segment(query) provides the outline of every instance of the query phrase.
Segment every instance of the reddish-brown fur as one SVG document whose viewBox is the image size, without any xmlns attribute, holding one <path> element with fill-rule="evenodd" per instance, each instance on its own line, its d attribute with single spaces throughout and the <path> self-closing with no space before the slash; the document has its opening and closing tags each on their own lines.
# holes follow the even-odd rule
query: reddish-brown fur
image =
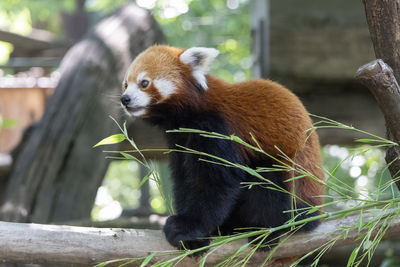
<svg viewBox="0 0 400 267">
<path fill-rule="evenodd" d="M 306 110 L 300 100 L 291 92 L 279 84 L 268 80 L 258 79 L 232 84 L 223 81 L 211 75 L 207 75 L 208 90 L 203 91 L 202 95 L 198 95 L 187 89 L 189 81 L 193 84 L 192 69 L 180 61 L 179 56 L 183 53 L 182 49 L 165 46 L 153 46 L 138 56 L 131 66 L 128 72 L 128 81 L 135 82 L 139 72 L 146 71 L 149 77 L 153 78 L 157 75 L 174 82 L 177 88 L 177 92 L 165 101 L 179 105 L 189 105 L 199 110 L 216 110 L 220 116 L 224 118 L 227 123 L 231 133 L 239 137 L 250 144 L 254 144 L 251 135 L 255 136 L 258 143 L 264 151 L 276 157 L 282 158 L 277 147 L 297 164 L 309 171 L 319 180 L 324 180 L 318 137 L 315 131 L 309 131 L 312 127 L 312 122 Z M 295 188 L 297 195 L 312 204 L 318 205 L 323 203 L 324 186 L 311 178 L 307 177 L 295 180 L 295 184 L 289 183 L 289 189 Z M 151 85 L 146 90 L 154 97 L 155 101 L 162 101 L 161 96 L 156 94 L 156 89 Z M 244 159 L 256 152 L 243 147 L 241 152 Z M 293 177 L 293 172 L 288 173 L 287 178 Z"/>
<path fill-rule="evenodd" d="M 312 122 L 306 110 L 298 98 L 286 88 L 272 81 L 260 79 L 231 84 L 222 81 L 208 74 L 207 78 L 209 89 L 205 93 L 207 105 L 218 110 L 221 115 L 228 121 L 232 133 L 241 138 L 248 143 L 255 145 L 250 134 L 256 137 L 257 142 L 265 152 L 281 159 L 279 150 L 292 159 L 300 166 L 311 172 L 320 180 L 324 180 L 318 137 L 316 131 L 309 132 L 312 128 Z M 319 204 L 323 202 L 322 197 L 314 197 L 324 195 L 324 186 L 310 178 L 297 179 L 295 185 L 297 195 L 310 203 Z M 255 153 L 254 150 L 246 149 L 245 153 Z"/>
</svg>

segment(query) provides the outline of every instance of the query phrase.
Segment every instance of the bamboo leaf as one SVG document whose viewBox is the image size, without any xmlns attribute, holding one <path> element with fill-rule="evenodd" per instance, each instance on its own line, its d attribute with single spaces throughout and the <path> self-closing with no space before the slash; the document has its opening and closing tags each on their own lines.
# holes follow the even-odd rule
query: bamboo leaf
<svg viewBox="0 0 400 267">
<path fill-rule="evenodd" d="M 0 128 L 9 128 L 17 124 L 17 120 L 7 119 L 6 119 L 2 121 L 0 119 Z"/>
<path fill-rule="evenodd" d="M 150 171 L 141 181 L 139 185 L 140 188 L 147 180 L 148 180 L 151 175 L 152 175 L 153 171 Z"/>
<path fill-rule="evenodd" d="M 121 134 L 115 134 L 110 136 L 106 138 L 105 138 L 99 142 L 95 145 L 92 147 L 95 147 L 103 145 L 116 144 L 121 142 L 125 140 L 125 135 Z"/>
<path fill-rule="evenodd" d="M 144 259 L 144 260 L 140 266 L 141 267 L 143 267 L 147 265 L 155 255 L 154 251 L 153 253 L 152 253 Z"/>
<path fill-rule="evenodd" d="M 379 140 L 377 140 L 366 138 L 359 138 L 361 139 L 357 139 L 354 141 L 361 143 L 366 143 L 368 144 L 378 142 L 383 142 Z"/>
<path fill-rule="evenodd" d="M 358 254 L 360 248 L 358 247 L 354 249 L 349 258 L 348 262 L 346 266 L 351 266 L 353 265 L 356 258 Z"/>
<path fill-rule="evenodd" d="M 206 255 L 202 257 L 201 261 L 199 263 L 199 267 L 204 267 L 208 256 L 208 254 L 206 254 Z"/>
<path fill-rule="evenodd" d="M 127 159 L 130 160 L 136 160 L 134 161 L 138 160 L 133 156 L 129 154 L 124 152 L 121 152 L 119 153 Z"/>
</svg>

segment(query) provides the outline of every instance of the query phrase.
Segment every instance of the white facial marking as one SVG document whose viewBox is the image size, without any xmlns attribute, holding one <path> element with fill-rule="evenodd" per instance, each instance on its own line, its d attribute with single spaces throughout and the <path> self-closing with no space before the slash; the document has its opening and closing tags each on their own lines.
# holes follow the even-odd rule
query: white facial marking
<svg viewBox="0 0 400 267">
<path fill-rule="evenodd" d="M 181 54 L 180 59 L 183 63 L 192 66 L 193 70 L 192 75 L 197 81 L 205 90 L 208 89 L 206 78 L 205 76 L 208 72 L 210 68 L 211 64 L 215 58 L 219 53 L 218 49 L 211 48 L 197 47 L 193 47 L 186 50 Z"/>
<path fill-rule="evenodd" d="M 139 73 L 137 77 L 137 83 L 138 85 L 143 78 L 144 78 L 147 73 L 144 71 L 140 73 Z"/>
<path fill-rule="evenodd" d="M 169 96 L 175 92 L 177 88 L 176 87 L 171 81 L 161 78 L 157 78 L 154 80 L 154 84 L 157 89 L 161 95 L 165 98 L 169 97 Z"/>
<path fill-rule="evenodd" d="M 133 116 L 138 117 L 142 116 L 146 114 L 146 110 L 144 109 L 143 109 L 133 112 L 132 113 Z"/>
<path fill-rule="evenodd" d="M 151 98 L 147 93 L 142 91 L 138 87 L 135 83 L 128 83 L 128 86 L 124 94 L 130 97 L 130 103 L 127 105 L 126 110 L 131 114 L 135 116 L 140 116 L 146 113 L 145 108 L 150 104 Z"/>
</svg>

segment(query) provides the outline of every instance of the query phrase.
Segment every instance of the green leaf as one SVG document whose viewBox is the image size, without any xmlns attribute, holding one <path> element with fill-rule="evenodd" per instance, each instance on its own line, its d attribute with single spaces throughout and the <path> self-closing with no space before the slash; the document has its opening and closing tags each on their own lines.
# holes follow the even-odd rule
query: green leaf
<svg viewBox="0 0 400 267">
<path fill-rule="evenodd" d="M 354 140 L 357 142 L 364 143 L 372 143 L 377 142 L 377 140 L 365 138 L 360 138 L 362 139 L 358 139 Z"/>
<path fill-rule="evenodd" d="M 124 152 L 121 152 L 119 153 L 127 159 L 130 160 L 136 160 L 134 161 L 138 160 L 133 156 L 129 154 Z"/>
<path fill-rule="evenodd" d="M 352 266 L 358 254 L 360 248 L 358 247 L 354 249 L 349 258 L 348 262 L 346 266 Z"/>
<path fill-rule="evenodd" d="M 151 175 L 152 175 L 153 171 L 150 171 L 142 180 L 139 185 L 140 188 L 147 180 L 148 180 Z"/>
<path fill-rule="evenodd" d="M 95 147 L 103 145 L 116 144 L 121 142 L 125 140 L 126 139 L 125 135 L 121 134 L 117 134 L 110 136 L 102 140 L 92 147 Z"/>
<path fill-rule="evenodd" d="M 0 124 L 0 128 L 9 128 L 17 124 L 17 120 L 7 119 L 3 120 Z"/>
<path fill-rule="evenodd" d="M 344 229 L 343 238 L 344 239 L 346 239 L 349 233 L 350 229 Z"/>
<path fill-rule="evenodd" d="M 231 135 L 230 137 L 232 141 L 234 141 L 238 143 L 244 143 L 244 141 L 240 138 L 234 135 Z"/>
<path fill-rule="evenodd" d="M 317 207 L 314 206 L 310 208 L 307 212 L 307 214 L 311 214 L 315 212 L 319 211 L 319 209 L 321 208 Z"/>
<path fill-rule="evenodd" d="M 202 257 L 201 261 L 199 263 L 199 267 L 204 267 L 208 256 L 208 254 L 206 254 L 206 255 Z"/>
<path fill-rule="evenodd" d="M 143 267 L 147 265 L 155 255 L 154 251 L 153 253 L 152 253 L 144 259 L 144 260 L 140 266 L 141 267 Z"/>
</svg>

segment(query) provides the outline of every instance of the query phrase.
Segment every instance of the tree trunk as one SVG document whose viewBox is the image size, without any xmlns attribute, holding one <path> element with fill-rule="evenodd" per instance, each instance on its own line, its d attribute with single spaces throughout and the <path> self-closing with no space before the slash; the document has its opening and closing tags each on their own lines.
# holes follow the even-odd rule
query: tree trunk
<svg viewBox="0 0 400 267">
<path fill-rule="evenodd" d="M 61 12 L 61 16 L 63 31 L 68 42 L 73 44 L 80 40 L 88 31 L 89 27 L 89 18 L 87 13 L 84 8 L 86 0 L 75 0 L 75 5 L 76 7 L 73 13 Z"/>
<path fill-rule="evenodd" d="M 111 94 L 115 97 L 120 94 L 120 86 L 124 72 L 134 57 L 151 44 L 163 42 L 164 38 L 159 26 L 147 11 L 132 4 L 123 7 L 112 16 L 104 20 L 88 35 L 68 52 L 61 64 L 61 78 L 53 96 L 49 102 L 42 120 L 36 125 L 15 161 L 8 185 L 3 199 L 0 216 L 0 220 L 23 222 L 51 222 L 82 219 L 89 218 L 97 190 L 102 181 L 109 162 L 101 150 L 91 148 L 96 142 L 116 131 L 116 127 L 108 115 L 118 116 L 117 108 L 119 104 L 112 101 Z"/>
<path fill-rule="evenodd" d="M 400 81 L 400 0 L 363 0 L 365 7 L 366 16 L 375 53 L 377 58 L 384 61 L 373 62 L 368 65 L 361 67 L 357 73 L 357 77 L 362 83 L 368 87 L 376 99 L 385 117 L 388 138 L 399 144 L 400 142 L 400 124 L 398 119 L 400 116 L 400 90 L 397 81 Z M 396 180 L 398 188 L 400 189 L 400 183 L 397 178 L 400 172 L 400 146 L 393 146 L 387 149 L 386 158 L 392 178 Z M 385 63 L 390 66 L 385 68 Z"/>
</svg>

